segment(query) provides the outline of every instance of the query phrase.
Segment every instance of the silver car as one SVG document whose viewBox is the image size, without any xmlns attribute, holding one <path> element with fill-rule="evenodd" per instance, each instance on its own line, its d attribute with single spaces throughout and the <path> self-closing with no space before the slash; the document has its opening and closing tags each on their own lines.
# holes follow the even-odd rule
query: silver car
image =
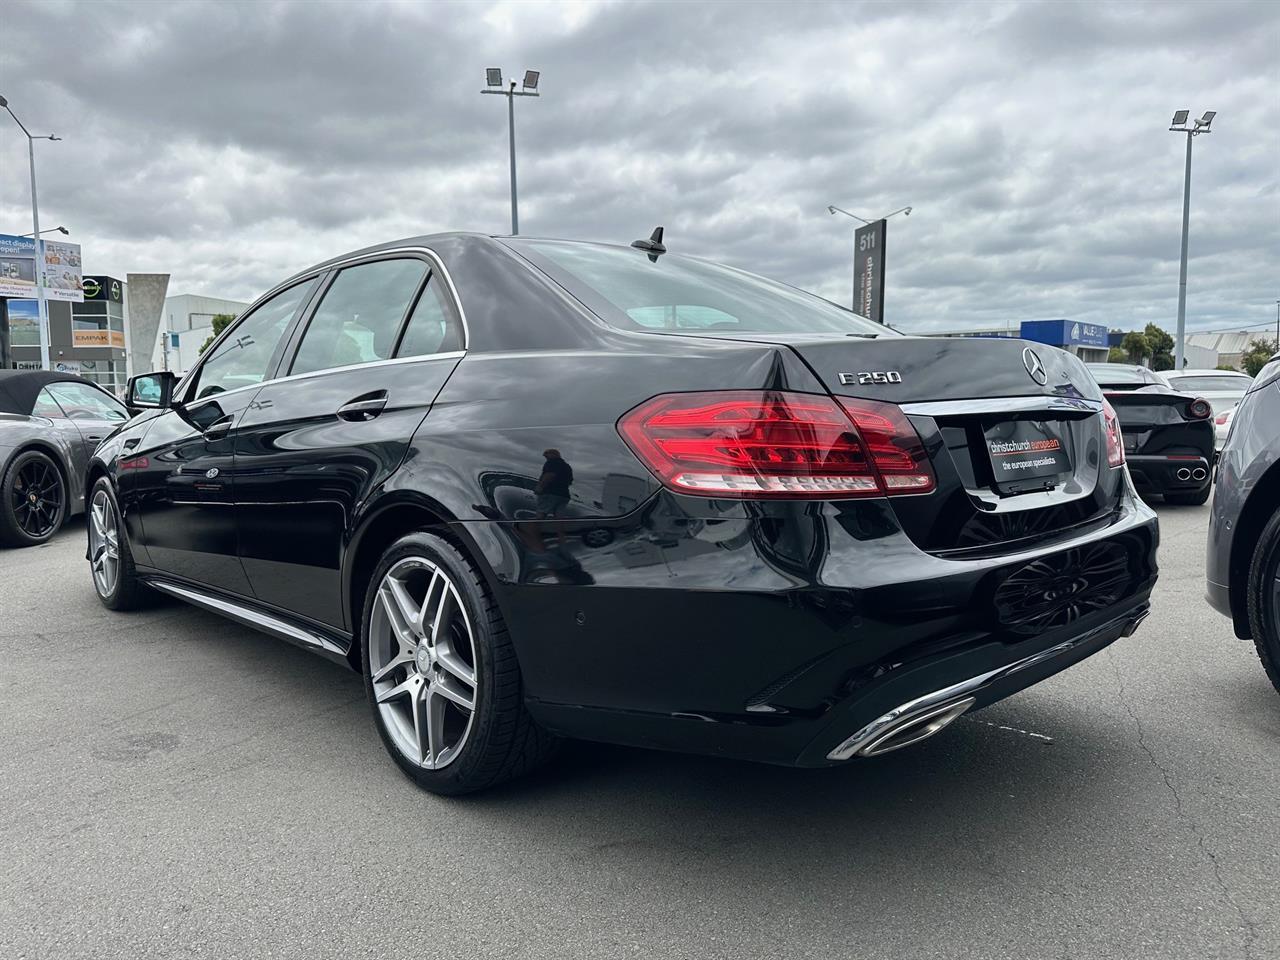
<svg viewBox="0 0 1280 960">
<path fill-rule="evenodd" d="M 68 517 L 84 510 L 83 477 L 90 456 L 100 441 L 130 417 L 124 405 L 91 381 L 71 374 L 30 371 L 0 370 L 0 546 L 31 546 L 49 540 Z"/>
<path fill-rule="evenodd" d="M 1237 636 L 1254 641 L 1265 670 L 1275 686 L 1280 691 L 1280 353 L 1263 368 L 1237 406 L 1219 460 L 1207 544 L 1207 597 L 1212 606 L 1232 619 Z"/>
<path fill-rule="evenodd" d="M 1253 378 L 1244 373 L 1230 371 L 1203 369 L 1184 369 L 1179 372 L 1165 371 L 1162 375 L 1173 389 L 1198 396 L 1208 401 L 1213 408 L 1215 416 L 1224 413 L 1237 404 L 1253 385 Z"/>
</svg>

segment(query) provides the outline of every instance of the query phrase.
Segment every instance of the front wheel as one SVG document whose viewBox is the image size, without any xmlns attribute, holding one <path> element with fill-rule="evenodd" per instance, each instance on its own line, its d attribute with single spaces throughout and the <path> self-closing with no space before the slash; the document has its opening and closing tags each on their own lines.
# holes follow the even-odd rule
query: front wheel
<svg viewBox="0 0 1280 960">
<path fill-rule="evenodd" d="M 1248 613 L 1251 633 L 1262 664 L 1273 685 L 1280 691 L 1280 511 L 1277 511 L 1266 525 L 1255 549 L 1248 570 L 1247 591 Z"/>
<path fill-rule="evenodd" d="M 483 789 L 524 773 L 545 761 L 555 749 L 558 740 L 538 727 L 525 709 L 520 671 L 503 618 L 480 573 L 448 540 L 421 531 L 401 538 L 386 551 L 372 576 L 364 604 L 361 635 L 361 661 L 375 724 L 387 750 L 398 765 L 418 785 L 438 794 L 460 794 Z"/>
<path fill-rule="evenodd" d="M 100 477 L 91 490 L 87 511 L 87 520 L 91 573 L 96 593 L 104 606 L 114 610 L 130 610 L 142 606 L 149 597 L 147 588 L 137 576 L 126 529 L 121 520 L 120 508 L 110 481 L 105 477 Z"/>
</svg>

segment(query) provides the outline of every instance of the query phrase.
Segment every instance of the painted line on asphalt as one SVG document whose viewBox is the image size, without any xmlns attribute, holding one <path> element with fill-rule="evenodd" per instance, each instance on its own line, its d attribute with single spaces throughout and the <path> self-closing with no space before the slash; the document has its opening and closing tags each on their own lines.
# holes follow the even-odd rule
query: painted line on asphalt
<svg viewBox="0 0 1280 960">
<path fill-rule="evenodd" d="M 1040 740 L 1046 743 L 1053 743 L 1055 739 L 1049 736 L 1005 725 L 993 723 L 992 722 L 965 717 L 964 719 L 970 722 L 984 725 L 1005 731 L 1012 732 Z"/>
</svg>

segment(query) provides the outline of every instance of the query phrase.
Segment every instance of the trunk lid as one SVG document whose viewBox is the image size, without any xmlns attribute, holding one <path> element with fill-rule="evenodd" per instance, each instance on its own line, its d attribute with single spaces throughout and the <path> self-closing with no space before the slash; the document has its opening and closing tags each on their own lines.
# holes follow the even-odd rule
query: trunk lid
<svg viewBox="0 0 1280 960">
<path fill-rule="evenodd" d="M 890 335 L 882 338 L 768 337 L 794 350 L 833 395 L 894 403 L 901 407 L 924 442 L 938 485 L 932 493 L 888 498 L 905 532 L 922 549 L 941 556 L 997 555 L 1027 548 L 1036 542 L 1109 522 L 1124 484 L 1124 469 L 1108 467 L 1101 391 L 1081 360 L 1063 350 L 1019 339 L 902 337 Z"/>
</svg>

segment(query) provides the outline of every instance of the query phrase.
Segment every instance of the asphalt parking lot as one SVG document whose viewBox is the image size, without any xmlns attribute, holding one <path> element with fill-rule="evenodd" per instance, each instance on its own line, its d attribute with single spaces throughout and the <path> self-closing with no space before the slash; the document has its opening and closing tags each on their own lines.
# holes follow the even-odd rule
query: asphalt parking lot
<svg viewBox="0 0 1280 960">
<path fill-rule="evenodd" d="M 479 797 L 447 801 L 416 790 L 383 754 L 355 674 L 176 601 L 139 614 L 109 614 L 96 602 L 83 561 L 83 524 L 75 522 L 44 548 L 0 552 L 0 733 L 0 957 L 719 957 L 1258 958 L 1280 956 L 1280 703 L 1252 652 L 1201 599 L 1207 508 L 1162 507 L 1161 575 L 1152 615 L 1137 635 L 1066 673 L 974 716 L 915 749 L 835 770 L 803 771 L 591 745 L 576 746 L 544 773 Z"/>
</svg>

